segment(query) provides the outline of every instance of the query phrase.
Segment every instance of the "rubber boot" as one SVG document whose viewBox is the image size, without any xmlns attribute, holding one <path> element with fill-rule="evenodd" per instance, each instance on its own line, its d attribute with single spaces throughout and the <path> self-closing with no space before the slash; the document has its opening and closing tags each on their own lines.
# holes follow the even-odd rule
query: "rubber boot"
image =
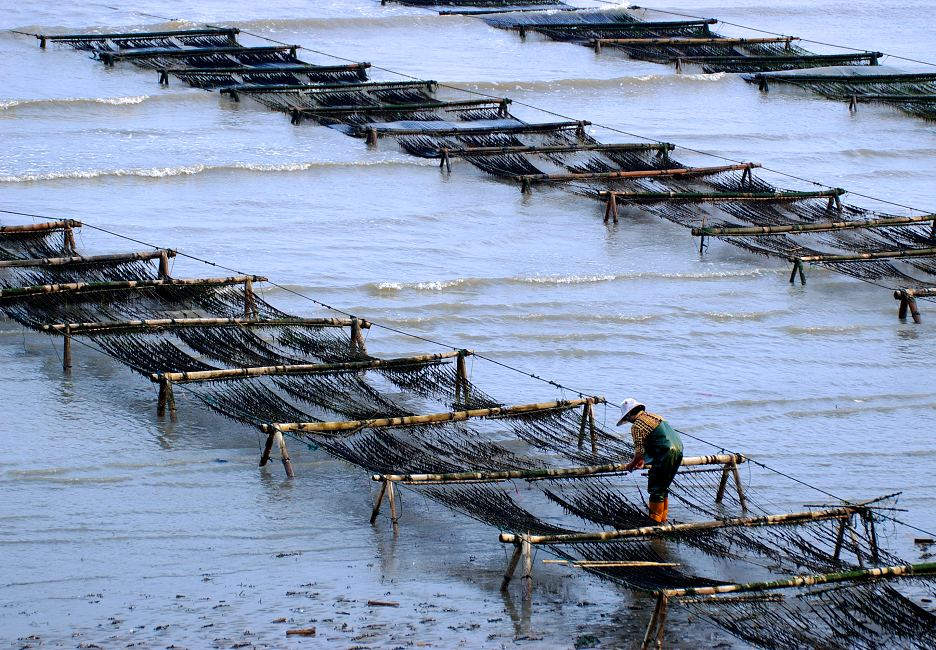
<svg viewBox="0 0 936 650">
<path fill-rule="evenodd" d="M 653 522 L 660 523 L 664 523 L 666 520 L 666 501 L 659 502 L 649 501 L 649 517 Z"/>
</svg>

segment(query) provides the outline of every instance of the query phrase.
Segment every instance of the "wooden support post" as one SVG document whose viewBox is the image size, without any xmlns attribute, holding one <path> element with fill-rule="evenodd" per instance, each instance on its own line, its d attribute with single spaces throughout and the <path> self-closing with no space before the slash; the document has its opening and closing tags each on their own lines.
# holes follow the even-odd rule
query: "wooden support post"
<svg viewBox="0 0 936 650">
<path fill-rule="evenodd" d="M 63 339 L 63 371 L 66 373 L 70 373 L 72 366 L 71 337 L 71 328 L 66 327 Z"/>
<path fill-rule="evenodd" d="M 575 133 L 578 140 L 581 141 L 585 140 L 586 136 L 586 125 L 590 123 L 584 121 L 578 121 Z"/>
<path fill-rule="evenodd" d="M 498 117 L 505 118 L 509 117 L 509 105 L 510 101 L 506 98 L 502 98 L 499 105 L 498 112 Z"/>
<path fill-rule="evenodd" d="M 374 127 L 369 127 L 366 132 L 366 144 L 371 147 L 376 148 L 378 144 L 378 138 L 379 140 L 377 129 Z"/>
<path fill-rule="evenodd" d="M 519 25 L 518 26 L 518 31 L 519 35 L 522 40 L 526 40 L 525 39 L 527 35 L 527 30 L 526 25 L 522 24 L 521 24 Z"/>
<path fill-rule="evenodd" d="M 455 403 L 467 406 L 470 398 L 469 391 L 469 384 L 466 359 L 468 352 L 467 350 L 459 350 L 456 362 Z"/>
<path fill-rule="evenodd" d="M 391 521 L 394 533 L 398 532 L 398 513 L 397 509 L 394 485 L 392 482 L 388 482 L 387 490 L 391 516 Z"/>
<path fill-rule="evenodd" d="M 381 506 L 385 496 L 389 482 L 385 480 L 380 482 L 381 483 L 377 498 L 374 505 L 370 519 L 370 525 L 375 523 L 381 508 Z"/>
<path fill-rule="evenodd" d="M 858 109 L 858 103 L 856 95 L 852 95 L 849 100 L 848 108 L 850 113 L 857 113 Z"/>
<path fill-rule="evenodd" d="M 898 318 L 901 320 L 905 320 L 907 315 L 909 301 L 905 294 L 900 297 L 900 301 L 898 313 Z"/>
<path fill-rule="evenodd" d="M 64 249 L 66 254 L 75 253 L 77 249 L 73 228 L 71 226 L 67 226 L 64 230 Z"/>
<path fill-rule="evenodd" d="M 877 539 L 873 511 L 866 509 L 861 512 L 862 519 L 863 518 L 871 552 L 871 558 L 874 564 L 880 564 L 880 556 L 878 543 Z"/>
<path fill-rule="evenodd" d="M 614 224 L 618 224 L 618 212 L 616 196 L 614 192 L 608 192 L 608 198 L 604 214 L 604 223 L 608 223 L 609 219 L 613 219 Z"/>
<path fill-rule="evenodd" d="M 722 474 L 716 494 L 715 499 L 715 503 L 722 503 L 727 484 L 731 470 L 732 464 L 730 463 L 726 463 L 723 469 Z"/>
<path fill-rule="evenodd" d="M 737 465 L 733 460 L 729 465 L 732 473 L 738 494 L 740 505 L 743 511 L 747 511 L 746 499 L 742 483 Z"/>
<path fill-rule="evenodd" d="M 682 72 L 682 59 L 680 58 L 676 58 L 675 63 L 675 70 L 676 74 L 681 74 Z"/>
<path fill-rule="evenodd" d="M 351 322 L 350 345 L 350 352 L 352 356 L 359 355 L 363 355 L 367 353 L 365 339 L 363 335 L 361 320 L 352 316 Z"/>
<path fill-rule="evenodd" d="M 47 38 L 42 35 L 37 36 L 40 42 L 39 45 L 41 49 L 46 49 L 47 45 Z"/>
<path fill-rule="evenodd" d="M 286 472 L 287 477 L 292 478 L 294 477 L 294 473 L 288 453 L 284 437 L 281 431 L 277 430 L 274 435 L 281 454 L 281 460 Z"/>
<path fill-rule="evenodd" d="M 170 279 L 169 268 L 169 257 L 167 251 L 161 251 L 159 259 L 159 275 L 160 279 Z"/>
<path fill-rule="evenodd" d="M 522 546 L 519 542 L 514 544 L 514 550 L 510 559 L 501 584 L 501 592 L 506 591 L 521 558 L 522 552 Z"/>
<path fill-rule="evenodd" d="M 758 88 L 761 92 L 765 93 L 769 93 L 769 84 L 766 76 L 760 75 L 758 78 Z"/>
<path fill-rule="evenodd" d="M 290 112 L 290 121 L 291 125 L 297 125 L 301 124 L 302 118 L 302 114 L 301 110 L 297 108 L 293 108 Z"/>
<path fill-rule="evenodd" d="M 836 535 L 836 538 L 833 555 L 833 559 L 837 561 L 840 560 L 841 551 L 843 546 L 845 530 L 849 525 L 849 521 L 847 518 L 840 521 Z"/>
<path fill-rule="evenodd" d="M 742 173 L 741 183 L 746 186 L 750 186 L 752 182 L 752 167 L 746 167 Z"/>
<path fill-rule="evenodd" d="M 934 219 L 931 224 L 931 226 L 929 238 L 932 240 L 936 241 L 936 219 Z"/>
<path fill-rule="evenodd" d="M 253 317 L 256 317 L 257 313 L 256 303 L 254 298 L 253 285 L 253 279 L 248 277 L 244 283 L 245 292 L 244 307 L 244 318 L 249 319 Z"/>
<path fill-rule="evenodd" d="M 159 77 L 159 84 L 163 86 L 169 86 L 169 75 L 168 70 L 163 69 L 158 71 Z"/>
<path fill-rule="evenodd" d="M 601 39 L 595 39 L 594 44 L 594 50 L 595 54 L 600 54 L 602 48 L 601 43 Z"/>
<path fill-rule="evenodd" d="M 439 167 L 441 171 L 444 169 L 447 173 L 451 174 L 451 165 L 449 151 L 445 146 L 440 149 L 440 163 Z"/>
<path fill-rule="evenodd" d="M 259 464 L 260 468 L 266 466 L 270 458 L 275 440 L 276 430 L 273 430 L 268 434 Z"/>
<path fill-rule="evenodd" d="M 656 600 L 655 606 L 641 645 L 641 650 L 647 650 L 652 647 L 662 647 L 663 631 L 663 624 L 668 603 L 667 598 L 663 593 L 659 593 Z"/>
<path fill-rule="evenodd" d="M 908 306 L 911 314 L 912 319 L 915 324 L 920 324 L 922 321 L 915 297 L 913 295 L 909 295 L 907 299 Z"/>
<path fill-rule="evenodd" d="M 167 382 L 164 380 L 160 380 L 159 383 L 158 402 L 157 407 L 157 416 L 162 419 L 165 416 L 166 400 L 166 386 Z"/>
<path fill-rule="evenodd" d="M 157 417 L 164 418 L 168 406 L 171 421 L 175 422 L 177 417 L 175 400 L 171 382 L 165 378 L 159 379 L 159 391 L 157 409 Z"/>
<path fill-rule="evenodd" d="M 521 579 L 522 600 L 529 602 L 532 598 L 532 581 L 533 557 L 532 546 L 526 538 L 521 540 L 521 557 L 523 564 Z"/>
<path fill-rule="evenodd" d="M 523 177 L 521 180 L 521 194 L 532 194 L 532 183 L 529 178 Z"/>
</svg>

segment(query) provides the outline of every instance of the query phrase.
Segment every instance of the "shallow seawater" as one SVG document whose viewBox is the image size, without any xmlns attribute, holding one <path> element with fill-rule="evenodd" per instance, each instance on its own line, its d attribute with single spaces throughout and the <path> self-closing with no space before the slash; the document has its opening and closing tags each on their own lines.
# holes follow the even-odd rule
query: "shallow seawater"
<svg viewBox="0 0 936 650">
<path fill-rule="evenodd" d="M 686 432 L 742 452 L 843 498 L 865 498 L 902 491 L 900 518 L 931 531 L 936 525 L 936 447 L 932 426 L 936 405 L 932 304 L 922 303 L 924 324 L 899 323 L 890 291 L 818 269 L 808 269 L 808 286 L 789 285 L 787 266 L 714 241 L 703 256 L 686 230 L 638 212 L 605 227 L 597 202 L 544 188 L 529 196 L 462 163 L 449 176 L 383 142 L 376 151 L 329 128 L 301 126 L 256 104 L 173 84 L 160 88 L 155 74 L 124 65 L 109 70 L 69 49 L 38 50 L 35 38 L 0 32 L 0 209 L 72 218 L 272 279 L 319 301 L 420 336 L 476 351 L 613 402 L 635 394 Z M 287 481 L 278 463 L 258 471 L 258 432 L 220 418 L 181 395 L 178 423 L 157 420 L 153 385 L 96 352 L 76 344 L 74 373 L 62 376 L 59 342 L 0 322 L 0 494 L 0 640 L 13 646 L 190 647 L 297 646 L 569 647 L 586 634 L 608 647 L 633 647 L 649 616 L 648 600 L 537 558 L 533 607 L 498 591 L 506 557 L 496 531 L 407 492 L 398 536 L 385 519 L 367 524 L 376 490 L 365 472 L 293 443 L 297 478 Z M 30 32 L 179 27 L 202 22 L 221 23 L 320 51 L 303 56 L 320 64 L 338 57 L 372 62 L 374 79 L 394 79 L 393 71 L 465 87 L 594 122 L 591 133 L 609 143 L 645 135 L 933 212 L 936 135 L 933 124 L 870 105 L 853 116 L 839 103 L 779 88 L 765 95 L 731 75 L 675 74 L 670 68 L 488 28 L 483 22 L 365 0 L 306 2 L 200 2 L 189 11 L 167 0 L 119 7 L 71 1 L 42 5 L 1 1 L 0 28 Z M 930 29 L 936 12 L 930 2 L 690 2 L 658 7 L 932 62 L 936 56 Z M 569 397 L 551 386 L 475 360 L 472 378 L 501 400 L 519 403 Z M 826 497 L 782 477 L 754 469 L 744 474 L 751 490 L 783 512 Z M 675 611 L 666 642 L 688 648 L 741 643 Z M 425 342 L 374 328 L 367 348 L 382 357 L 438 351 Z M 142 246 L 85 228 L 78 245 L 92 252 L 135 250 Z M 323 309 L 282 289 L 265 286 L 264 297 L 289 312 L 318 316 Z M 894 551 L 911 562 L 921 557 L 911 529 L 885 526 L 881 534 Z M 218 270 L 178 259 L 176 276 L 218 275 Z M 901 214 L 909 211 L 851 194 L 847 201 Z M 315 625 L 316 638 L 285 637 L 285 629 Z M 555 118 L 515 103 L 516 114 L 537 121 Z M 679 149 L 679 160 L 702 165 L 712 158 Z M 800 181 L 760 171 L 777 185 L 800 189 Z M 712 453 L 712 448 L 687 439 L 687 454 Z M 399 607 L 367 606 L 368 599 L 399 602 Z M 618 416 L 611 407 L 597 414 L 609 424 Z M 3 225 L 29 220 L 0 214 Z"/>
</svg>

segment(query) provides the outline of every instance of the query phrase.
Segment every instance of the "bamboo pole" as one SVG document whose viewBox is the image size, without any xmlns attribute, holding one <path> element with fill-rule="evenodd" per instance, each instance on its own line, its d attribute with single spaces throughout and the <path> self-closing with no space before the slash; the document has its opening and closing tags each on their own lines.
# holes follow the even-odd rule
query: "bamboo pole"
<svg viewBox="0 0 936 650">
<path fill-rule="evenodd" d="M 333 65 L 295 64 L 280 65 L 266 68 L 246 65 L 237 65 L 215 68 L 202 68 L 170 67 L 159 69 L 160 74 L 183 74 L 196 76 L 200 75 L 233 74 L 242 75 L 246 74 L 309 73 L 320 73 L 350 71 L 357 71 L 361 73 L 372 66 L 369 62 L 362 62 L 353 64 Z"/>
<path fill-rule="evenodd" d="M 444 353 L 387 359 L 376 359 L 361 361 L 324 364 L 302 364 L 236 368 L 201 371 L 157 373 L 150 374 L 151 381 L 155 383 L 165 379 L 177 383 L 185 383 L 231 379 L 239 379 L 264 376 L 303 375 L 342 371 L 355 371 L 371 369 L 427 365 L 456 357 L 460 352 Z"/>
<path fill-rule="evenodd" d="M 831 190 L 814 192 L 645 192 L 603 191 L 599 192 L 599 198 L 604 199 L 614 197 L 631 203 L 667 201 L 706 202 L 729 202 L 733 201 L 746 202 L 768 201 L 772 202 L 785 201 L 795 201 L 816 198 L 833 198 L 845 194 L 845 190 L 839 188 Z M 709 230 L 702 228 L 694 230 Z"/>
<path fill-rule="evenodd" d="M 526 154 L 543 154 L 587 151 L 606 152 L 647 151 L 672 151 L 676 146 L 669 143 L 650 144 L 638 143 L 596 144 L 580 143 L 582 144 L 538 146 L 515 146 L 471 147 L 460 149 L 446 148 L 449 157 L 479 157 L 499 155 Z"/>
<path fill-rule="evenodd" d="M 294 473 L 290 458 L 287 449 L 284 437 L 281 431 L 275 431 L 275 437 L 276 443 L 279 448 L 281 456 L 281 460 L 285 470 L 287 477 L 292 478 L 294 477 Z"/>
<path fill-rule="evenodd" d="M 804 263 L 843 262 L 854 262 L 869 261 L 885 259 L 893 259 L 923 257 L 931 257 L 936 256 L 936 247 L 927 247 L 927 248 L 878 251 L 867 253 L 845 254 L 826 254 L 806 256 L 795 258 Z"/>
<path fill-rule="evenodd" d="M 374 524 L 378 516 L 388 485 L 388 481 L 382 481 L 380 487 L 377 498 L 370 517 L 370 524 Z"/>
<path fill-rule="evenodd" d="M 559 122 L 515 125 L 495 127 L 488 126 L 479 127 L 468 124 L 464 126 L 435 128 L 431 127 L 411 129 L 394 127 L 380 124 L 361 125 L 354 127 L 353 133 L 359 137 L 371 136 L 375 137 L 389 136 L 393 137 L 413 135 L 423 135 L 432 137 L 466 135 L 511 134 L 538 133 L 578 129 L 591 125 L 591 122 L 582 121 Z"/>
<path fill-rule="evenodd" d="M 398 533 L 398 512 L 396 504 L 396 500 L 394 484 L 388 481 L 387 486 L 387 495 L 390 509 L 392 529 L 394 533 Z"/>
<path fill-rule="evenodd" d="M 71 335 L 70 329 L 66 328 L 64 333 L 63 342 L 63 371 L 67 373 L 71 371 L 72 367 L 72 358 Z"/>
<path fill-rule="evenodd" d="M 544 479 L 589 476 L 624 472 L 625 463 L 565 468 L 522 469 L 486 472 L 476 472 L 405 474 L 373 474 L 370 478 L 374 481 L 385 481 L 414 483 L 431 482 L 436 483 L 466 481 L 497 481 L 517 479 Z M 720 454 L 704 456 L 683 457 L 682 467 L 709 465 L 726 465 L 732 462 L 744 463 L 747 459 L 741 454 Z M 645 468 L 652 467 L 647 464 Z"/>
<path fill-rule="evenodd" d="M 858 221 L 832 222 L 772 226 L 732 227 L 717 228 L 713 227 L 692 229 L 693 236 L 711 236 L 722 237 L 785 234 L 791 234 L 859 229 L 871 229 L 893 227 L 932 222 L 936 222 L 936 214 L 912 217 L 897 217 Z"/>
<path fill-rule="evenodd" d="M 754 527 L 803 523 L 848 517 L 862 509 L 856 505 L 832 509 L 743 518 L 732 518 L 721 520 L 676 524 L 667 524 L 610 531 L 529 536 L 525 538 L 532 544 L 541 545 L 570 544 L 588 542 L 600 542 L 624 539 L 709 530 L 731 527 Z M 515 543 L 521 536 L 509 533 L 500 533 L 501 543 Z"/>
<path fill-rule="evenodd" d="M 296 84 L 239 84 L 223 88 L 218 91 L 222 94 L 249 93 L 274 94 L 288 92 L 300 92 L 306 94 L 326 94 L 354 90 L 381 90 L 401 88 L 425 88 L 432 92 L 437 86 L 439 82 L 432 80 L 419 80 L 417 81 L 403 81 L 387 82 L 373 81 L 354 83 L 318 83 Z"/>
<path fill-rule="evenodd" d="M 506 591 L 511 580 L 515 572 L 522 555 L 522 548 L 520 544 L 516 544 L 512 555 L 508 563 L 501 585 L 501 592 Z"/>
<path fill-rule="evenodd" d="M 580 29 L 589 31 L 602 30 L 649 31 L 657 31 L 663 29 L 680 29 L 690 27 L 700 27 L 708 25 L 717 24 L 718 20 L 711 17 L 711 19 L 704 19 L 680 21 L 655 21 L 624 23 L 589 23 L 585 22 L 565 23 L 534 22 L 524 23 L 518 23 L 508 28 L 514 30 L 526 29 L 533 30 L 539 29 L 552 30 L 576 30 Z"/>
<path fill-rule="evenodd" d="M 651 567 L 672 567 L 681 566 L 677 563 L 645 561 L 610 561 L 584 560 L 580 561 L 551 559 L 545 559 L 541 562 L 545 564 L 557 564 L 575 567 L 590 568 L 628 568 Z"/>
<path fill-rule="evenodd" d="M 266 281 L 266 278 L 258 276 L 233 276 L 224 278 L 169 279 L 149 280 L 124 280 L 88 283 L 81 282 L 45 285 L 38 285 L 0 289 L 0 298 L 13 298 L 34 295 L 57 293 L 81 293 L 114 291 L 128 289 L 141 289 L 174 286 L 221 286 L 242 284 L 249 280 L 256 281 Z"/>
<path fill-rule="evenodd" d="M 936 574 L 936 563 L 920 563 L 912 564 L 871 568 L 805 576 L 797 576 L 781 580 L 690 588 L 660 590 L 658 593 L 670 597 L 713 595 L 727 593 L 756 592 L 842 582 L 855 582 L 882 578 L 919 576 Z"/>
<path fill-rule="evenodd" d="M 41 331 L 52 332 L 61 332 L 69 328 L 72 334 L 117 331 L 125 329 L 178 329 L 232 325 L 243 327 L 274 327 L 297 326 L 326 327 L 351 327 L 352 319 L 326 318 L 246 319 L 242 318 L 182 318 L 180 319 L 160 319 L 49 324 L 41 326 Z M 359 326 L 366 329 L 372 327 L 369 321 L 359 319 Z"/>
<path fill-rule="evenodd" d="M 0 235 L 10 233 L 18 233 L 52 231 L 70 229 L 82 227 L 82 222 L 74 220 L 60 220 L 40 223 L 0 226 Z"/>
<path fill-rule="evenodd" d="M 344 106 L 329 106 L 295 109 L 302 115 L 307 116 L 360 113 L 381 113 L 414 112 L 430 110 L 450 110 L 486 106 L 504 106 L 512 100 L 506 99 L 461 100 L 457 101 L 432 101 L 419 103 L 401 104 L 350 105 Z"/>
<path fill-rule="evenodd" d="M 744 38 L 722 38 L 718 37 L 704 38 L 684 37 L 686 38 L 675 37 L 671 38 L 603 38 L 595 39 L 596 44 L 605 45 L 656 46 L 703 45 L 742 45 L 753 44 L 788 43 L 800 39 L 796 37 Z"/>
<path fill-rule="evenodd" d="M 466 410 L 434 414 L 333 422 L 283 423 L 261 425 L 261 430 L 265 432 L 278 428 L 285 432 L 322 433 L 339 433 L 368 428 L 398 427 L 463 421 L 476 418 L 499 417 L 555 410 L 565 410 L 579 407 L 588 400 L 584 399 L 575 399 L 513 406 Z M 603 403 L 604 397 L 591 397 L 586 399 Z"/>
<path fill-rule="evenodd" d="M 786 83 L 843 83 L 853 86 L 868 84 L 887 83 L 929 82 L 936 81 L 936 73 L 884 74 L 867 74 L 844 76 L 834 75 L 795 74 L 778 71 L 777 72 L 757 73 L 744 76 L 749 82 L 775 81 Z"/>
<path fill-rule="evenodd" d="M 662 643 L 663 617 L 664 612 L 667 606 L 667 599 L 663 594 L 658 594 L 653 612 L 641 644 L 641 650 L 646 650 L 650 648 L 656 636 L 660 643 L 657 647 L 661 647 Z"/>
<path fill-rule="evenodd" d="M 111 40 L 167 37 L 209 35 L 235 35 L 241 32 L 238 28 L 218 27 L 210 28 L 164 31 L 107 33 L 47 34 L 40 34 L 35 37 L 54 42 L 64 40 L 74 41 L 79 40 L 100 40 L 104 39 Z"/>
<path fill-rule="evenodd" d="M 762 166 L 758 163 L 743 163 L 745 164 L 705 167 L 664 169 L 660 170 L 625 171 L 574 173 L 560 174 L 537 174 L 519 175 L 515 177 L 525 185 L 537 182 L 568 182 L 582 180 L 603 180 L 648 178 L 708 175 L 731 171 L 747 171 Z"/>
<path fill-rule="evenodd" d="M 898 315 L 901 320 L 905 319 L 909 308 L 914 323 L 921 324 L 922 320 L 916 300 L 917 297 L 936 297 L 936 288 L 909 289 L 905 288 L 894 291 L 894 298 L 900 301 L 900 305 Z"/>
<path fill-rule="evenodd" d="M 115 61 L 154 58 L 183 58 L 195 56 L 218 54 L 245 54 L 266 53 L 290 51 L 294 54 L 299 45 L 280 45 L 249 47 L 238 45 L 236 46 L 198 47 L 190 48 L 141 48 L 133 50 L 124 50 L 116 52 L 98 52 L 98 57 L 106 64 L 111 66 Z"/>
<path fill-rule="evenodd" d="M 533 559 L 532 545 L 526 538 L 522 538 L 520 543 L 521 553 L 521 559 L 523 567 L 521 577 L 521 592 L 523 601 L 530 601 L 532 598 L 532 581 Z"/>
<path fill-rule="evenodd" d="M 43 266 L 61 266 L 75 264 L 86 264 L 115 262 L 116 263 L 128 261 L 161 259 L 163 257 L 175 257 L 175 251 L 167 249 L 154 251 L 88 256 L 76 256 L 49 258 L 21 259 L 13 260 L 0 260 L 0 268 L 13 268 Z"/>
<path fill-rule="evenodd" d="M 865 53 L 834 55 L 822 55 L 812 54 L 808 55 L 750 56 L 739 55 L 709 56 L 680 56 L 677 60 L 685 62 L 735 62 L 758 63 L 790 63 L 803 61 L 834 62 L 846 62 L 867 60 L 872 63 L 885 55 L 879 52 L 863 52 Z"/>
</svg>

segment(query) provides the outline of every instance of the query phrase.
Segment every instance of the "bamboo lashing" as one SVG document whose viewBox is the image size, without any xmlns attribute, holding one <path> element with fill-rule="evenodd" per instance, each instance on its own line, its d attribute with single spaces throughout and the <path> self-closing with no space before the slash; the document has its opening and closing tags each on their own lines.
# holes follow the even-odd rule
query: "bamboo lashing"
<svg viewBox="0 0 936 650">
<path fill-rule="evenodd" d="M 223 278 L 169 279 L 147 280 L 126 280 L 86 283 L 82 282 L 31 286 L 0 289 L 0 298 L 13 298 L 34 295 L 58 293 L 80 293 L 113 291 L 129 289 L 140 289 L 175 286 L 219 286 L 243 284 L 249 281 L 266 281 L 266 278 L 259 276 L 232 276 Z"/>
<path fill-rule="evenodd" d="M 745 583 L 704 587 L 673 589 L 664 589 L 657 592 L 669 598 L 676 598 L 684 596 L 699 596 L 731 593 L 756 592 L 842 582 L 849 582 L 882 578 L 919 576 L 936 574 L 936 563 L 919 563 L 913 564 L 861 569 L 832 573 L 793 577 L 781 580 Z"/>
<path fill-rule="evenodd" d="M 200 371 L 156 373 L 150 375 L 151 381 L 155 383 L 165 379 L 175 383 L 184 383 L 248 378 L 264 376 L 307 375 L 344 371 L 355 371 L 371 369 L 400 367 L 422 365 L 435 363 L 458 356 L 459 352 L 445 353 L 388 359 L 377 359 L 362 361 L 321 364 L 302 364 L 235 368 Z M 472 354 L 471 350 L 466 353 Z"/>
<path fill-rule="evenodd" d="M 624 539 L 709 530 L 731 527 L 754 527 L 803 523 L 814 521 L 846 518 L 861 510 L 861 506 L 846 506 L 833 509 L 782 514 L 757 517 L 736 518 L 679 524 L 666 524 L 628 529 L 596 532 L 522 536 L 510 533 L 501 533 L 499 538 L 502 543 L 516 544 L 522 537 L 534 545 L 546 545 L 569 544 L 588 542 L 601 542 Z"/>
<path fill-rule="evenodd" d="M 518 479 L 543 479 L 591 476 L 624 472 L 625 463 L 581 467 L 525 469 L 485 472 L 468 472 L 429 474 L 373 474 L 370 478 L 374 481 L 383 481 L 417 483 L 428 482 L 487 481 L 496 481 Z M 718 454 L 718 455 L 683 457 L 682 466 L 723 465 L 733 462 L 742 463 L 747 459 L 741 454 Z"/>
<path fill-rule="evenodd" d="M 297 326 L 324 327 L 351 327 L 353 319 L 327 318 L 293 318 L 271 319 L 219 318 L 184 318 L 174 319 L 159 319 L 93 322 L 81 323 L 63 323 L 43 325 L 41 329 L 48 332 L 61 332 L 69 328 L 72 334 L 107 332 L 128 329 L 177 329 L 234 325 L 241 327 L 274 327 Z M 359 319 L 360 327 L 371 328 L 371 322 Z"/>
<path fill-rule="evenodd" d="M 824 222 L 816 223 L 767 226 L 739 227 L 718 227 L 692 228 L 692 236 L 709 236 L 722 237 L 785 234 L 791 234 L 859 229 L 871 229 L 895 227 L 936 221 L 936 214 L 920 216 L 885 218 L 871 220 L 855 221 Z"/>
<path fill-rule="evenodd" d="M 585 180 L 601 180 L 634 179 L 665 177 L 696 176 L 711 175 L 731 171 L 749 171 L 762 166 L 758 163 L 745 163 L 742 164 L 707 167 L 696 167 L 634 171 L 590 172 L 558 174 L 530 174 L 515 176 L 521 181 L 522 191 L 528 191 L 532 183 L 545 182 L 569 182 Z"/>
<path fill-rule="evenodd" d="M 139 260 L 148 260 L 159 259 L 164 256 L 170 258 L 176 256 L 176 252 L 170 249 L 161 249 L 153 251 L 89 256 L 74 256 L 51 258 L 21 259 L 11 260 L 0 260 L 0 268 L 15 268 L 45 266 L 62 266 L 74 264 L 91 264 L 112 262 L 116 263 Z"/>
<path fill-rule="evenodd" d="M 398 427 L 449 422 L 458 422 L 476 418 L 499 417 L 554 410 L 565 410 L 579 407 L 591 400 L 595 403 L 602 403 L 606 400 L 602 397 L 591 397 L 583 399 L 565 400 L 513 406 L 475 409 L 434 414 L 360 420 L 328 422 L 288 423 L 265 424 L 260 427 L 261 431 L 268 433 L 275 429 L 287 432 L 318 433 L 338 433 L 370 428 Z"/>
</svg>

